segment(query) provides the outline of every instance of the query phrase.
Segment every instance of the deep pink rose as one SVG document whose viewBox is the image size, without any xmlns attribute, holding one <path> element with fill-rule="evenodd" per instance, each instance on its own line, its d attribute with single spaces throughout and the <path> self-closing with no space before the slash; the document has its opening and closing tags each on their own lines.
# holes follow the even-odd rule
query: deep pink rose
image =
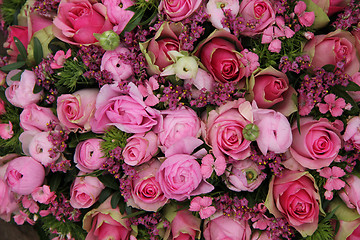
<svg viewBox="0 0 360 240">
<path fill-rule="evenodd" d="M 225 30 L 216 30 L 205 40 L 200 44 L 199 48 L 195 53 L 200 59 L 204 66 L 210 73 L 216 81 L 225 83 L 230 82 L 237 83 L 244 77 L 245 73 L 245 68 L 241 60 L 243 56 L 239 53 L 243 49 L 240 43 L 236 37 Z"/>
<path fill-rule="evenodd" d="M 18 209 L 18 205 L 16 200 L 15 199 L 14 195 L 10 190 L 10 189 L 6 183 L 0 178 L 0 218 L 8 222 L 9 222 L 11 218 L 11 214 L 16 210 Z"/>
<path fill-rule="evenodd" d="M 37 161 L 30 157 L 19 157 L 12 160 L 9 164 L 6 171 L 4 179 L 7 183 L 13 192 L 17 193 L 21 195 L 27 195 L 31 193 L 35 188 L 41 186 L 44 180 L 45 176 L 45 171 L 43 166 Z"/>
<path fill-rule="evenodd" d="M 106 6 L 107 10 L 107 15 L 110 21 L 110 22 L 114 24 L 113 31 L 119 34 L 123 31 L 125 27 L 133 16 L 134 12 L 126 9 L 128 8 L 134 4 L 135 3 L 131 0 L 102 0 L 103 4 Z"/>
<path fill-rule="evenodd" d="M 206 121 L 206 141 L 212 148 L 215 157 L 230 157 L 236 160 L 241 160 L 250 156 L 250 142 L 244 138 L 242 132 L 245 126 L 250 123 L 250 119 L 252 119 L 252 114 L 250 111 L 250 103 L 241 98 L 235 101 L 226 103 L 227 104 L 221 106 L 217 109 L 210 112 Z"/>
<path fill-rule="evenodd" d="M 348 121 L 343 137 L 344 141 L 351 141 L 351 142 L 355 148 L 360 150 L 360 117 L 358 116 L 354 116 Z"/>
<path fill-rule="evenodd" d="M 162 118 L 159 111 L 146 105 L 140 92 L 133 82 L 128 85 L 129 90 L 127 94 L 120 90 L 116 84 L 110 85 L 104 85 L 101 89 L 96 101 L 96 110 L 93 121 L 91 123 L 92 131 L 96 133 L 104 133 L 109 126 L 113 125 L 125 132 L 132 133 L 144 133 L 152 129 L 155 133 L 159 132 L 159 127 L 161 126 Z"/>
<path fill-rule="evenodd" d="M 155 35 L 152 39 L 140 44 L 141 50 L 147 60 L 148 68 L 147 70 L 150 75 L 159 74 L 164 70 L 164 68 L 174 63 L 168 54 L 169 51 L 180 51 L 180 43 L 179 36 L 182 31 L 182 23 L 174 23 L 164 22 L 160 27 Z"/>
<path fill-rule="evenodd" d="M 266 0 L 243 0 L 240 5 L 239 15 L 243 17 L 246 23 L 253 25 L 253 27 L 249 27 L 239 33 L 243 35 L 248 36 L 253 36 L 262 33 L 268 26 L 272 25 L 275 21 L 275 12 L 274 7 L 270 1 Z"/>
<path fill-rule="evenodd" d="M 174 110 L 165 110 L 160 113 L 164 116 L 163 125 L 163 130 L 159 134 L 159 140 L 161 145 L 167 148 L 174 144 L 179 140 L 183 138 L 188 136 L 197 137 L 200 135 L 200 120 L 195 111 L 190 108 L 186 107 L 181 107 Z"/>
<path fill-rule="evenodd" d="M 50 122 L 54 123 L 58 123 L 59 121 L 50 108 L 41 107 L 35 104 L 30 104 L 25 107 L 20 115 L 20 125 L 24 131 L 48 131 L 48 126 L 47 126 Z"/>
<path fill-rule="evenodd" d="M 342 129 L 342 125 L 336 125 L 340 122 L 336 121 L 333 124 L 323 117 L 319 120 L 315 120 L 309 117 L 300 119 L 300 127 L 301 135 L 295 122 L 292 128 L 293 141 L 290 148 L 290 152 L 296 162 L 298 162 L 303 167 L 311 169 L 318 169 L 329 166 L 338 155 L 339 150 L 342 146 L 342 139 L 340 133 Z"/>
<path fill-rule="evenodd" d="M 323 212 L 320 206 L 320 200 L 319 191 L 314 179 L 308 172 L 302 172 L 286 170 L 282 172 L 282 177 L 278 177 L 274 176 L 271 180 L 268 193 L 265 204 L 269 211 L 277 218 L 285 217 L 291 226 L 301 233 L 303 237 L 312 235 L 318 226 L 319 211 Z"/>
<path fill-rule="evenodd" d="M 90 121 L 93 117 L 95 110 L 95 106 L 96 100 L 99 90 L 95 89 L 83 89 L 70 94 L 64 94 L 58 97 L 57 102 L 57 113 L 60 123 L 67 129 L 71 131 L 76 131 L 80 129 L 82 131 L 86 131 L 90 130 Z"/>
<path fill-rule="evenodd" d="M 338 62 L 344 61 L 344 70 L 347 74 L 352 75 L 359 71 L 360 67 L 359 59 L 357 56 L 357 50 L 355 46 L 355 40 L 354 36 L 350 33 L 339 29 L 326 35 L 317 35 L 305 45 L 304 50 L 305 53 L 309 54 L 312 59 L 311 62 L 312 67 L 315 68 L 322 67 L 326 65 L 331 64 L 336 66 Z"/>
<path fill-rule="evenodd" d="M 176 1 L 168 0 L 161 0 L 159 7 L 159 11 L 163 11 L 167 16 L 170 20 L 175 21 L 175 22 L 180 21 L 190 16 L 193 12 L 197 10 L 200 5 L 202 1 L 200 0 L 174 0 Z"/>
<path fill-rule="evenodd" d="M 180 210 L 182 211 L 177 211 L 176 215 L 172 221 L 171 220 L 170 229 L 171 234 L 169 239 L 178 240 L 192 240 L 199 239 L 201 231 L 200 228 L 201 223 L 201 219 L 197 217 L 194 216 L 190 211 L 186 210 Z"/>
<path fill-rule="evenodd" d="M 96 38 L 92 35 L 95 33 L 103 33 L 104 31 L 111 30 L 113 26 L 110 22 L 106 14 L 106 8 L 103 4 L 96 2 L 92 3 L 87 0 L 62 0 L 59 6 L 57 15 L 53 21 L 53 31 L 55 36 L 61 40 L 68 43 L 76 45 L 85 44 L 92 44 L 97 42 Z"/>
<path fill-rule="evenodd" d="M 71 196 L 70 201 L 71 206 L 78 209 L 79 208 L 88 208 L 94 204 L 98 199 L 99 196 L 101 192 L 105 187 L 103 183 L 96 177 L 89 176 L 81 177 L 78 176 L 85 175 L 86 173 L 80 171 L 78 175 L 72 185 L 70 191 Z"/>
<path fill-rule="evenodd" d="M 21 75 L 20 81 L 11 81 L 11 77 L 20 71 L 18 70 L 14 70 L 9 73 L 7 77 L 6 81 L 9 87 L 7 87 L 5 91 L 5 95 L 8 101 L 15 106 L 23 108 L 30 104 L 39 102 L 43 94 L 43 91 L 35 94 L 33 92 L 36 82 L 36 77 L 33 71 L 25 70 Z"/>
<path fill-rule="evenodd" d="M 222 214 L 217 214 L 218 216 L 210 220 L 205 222 L 204 229 L 204 236 L 205 240 L 217 240 L 221 239 L 225 240 L 250 240 L 251 231 L 250 227 L 248 223 L 245 219 L 241 220 L 235 219 Z"/>
<path fill-rule="evenodd" d="M 132 180 L 131 196 L 128 200 L 127 204 L 133 207 L 141 209 L 147 211 L 152 211 L 156 212 L 158 209 L 166 204 L 168 200 L 164 195 L 161 189 L 159 184 L 155 178 L 156 174 L 159 169 L 161 164 L 160 161 L 154 159 L 150 162 L 143 164 L 140 166 L 136 167 L 137 177 Z"/>
<path fill-rule="evenodd" d="M 88 139 L 79 143 L 76 147 L 74 157 L 74 162 L 76 163 L 76 167 L 82 171 L 86 173 L 89 173 L 96 170 L 99 170 L 102 166 L 106 159 L 103 154 L 101 150 L 101 145 L 100 145 L 103 140 L 94 138 L 95 139 Z"/>
<path fill-rule="evenodd" d="M 120 213 L 119 206 L 114 209 L 111 206 L 111 197 L 110 197 L 96 209 L 93 209 L 87 213 L 84 217 L 83 223 L 83 227 L 88 233 L 85 240 L 113 239 L 120 240 L 128 240 L 130 236 L 131 230 L 130 223 L 128 219 L 123 217 L 125 216 Z"/>
<path fill-rule="evenodd" d="M 151 132 L 145 133 L 136 134 L 131 137 L 127 139 L 127 143 L 122 153 L 125 163 L 132 166 L 140 165 L 148 161 L 157 153 L 158 149 L 158 143 L 157 136 L 154 132 L 150 131 Z"/>
<path fill-rule="evenodd" d="M 6 41 L 3 45 L 4 48 L 9 48 L 9 50 L 7 50 L 7 54 L 10 56 L 12 61 L 16 63 L 16 59 L 19 54 L 19 51 L 16 46 L 14 41 L 14 37 L 17 37 L 24 46 L 26 50 L 29 42 L 28 29 L 28 27 L 22 26 L 14 26 L 16 25 L 8 27 L 9 31 L 8 37 Z"/>
<path fill-rule="evenodd" d="M 350 177 L 346 179 L 346 183 L 345 187 L 341 192 L 340 190 L 339 195 L 343 201 L 344 201 L 348 208 L 355 209 L 356 209 L 359 214 L 360 214 L 360 188 L 359 190 L 360 179 L 358 176 L 354 175 L 350 175 Z"/>
</svg>

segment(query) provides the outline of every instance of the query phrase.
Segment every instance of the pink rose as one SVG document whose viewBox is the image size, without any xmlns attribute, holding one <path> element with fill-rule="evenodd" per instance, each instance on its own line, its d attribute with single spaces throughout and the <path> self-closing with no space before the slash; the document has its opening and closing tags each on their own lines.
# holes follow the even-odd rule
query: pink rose
<svg viewBox="0 0 360 240">
<path fill-rule="evenodd" d="M 240 5 L 239 15 L 243 17 L 246 23 L 248 23 L 253 26 L 245 29 L 241 34 L 247 36 L 253 36 L 262 33 L 268 26 L 272 25 L 275 21 L 275 14 L 274 7 L 270 1 L 264 0 L 243 0 Z"/>
<path fill-rule="evenodd" d="M 106 13 L 106 8 L 103 4 L 95 2 L 96 3 L 92 3 L 87 0 L 61 0 L 58 10 L 58 14 L 53 21 L 53 31 L 55 36 L 61 40 L 68 43 L 76 45 L 85 44 L 92 44 L 97 42 L 96 38 L 93 35 L 93 33 L 103 33 L 104 31 L 111 30 L 113 26 L 108 19 Z"/>
<path fill-rule="evenodd" d="M 9 32 L 8 37 L 6 41 L 3 45 L 4 48 L 9 48 L 9 50 L 7 50 L 7 54 L 11 57 L 11 62 L 16 62 L 16 59 L 19 54 L 19 50 L 18 50 L 14 41 L 14 37 L 17 37 L 24 46 L 26 50 L 29 42 L 28 29 L 28 27 L 21 26 L 17 26 L 13 25 L 15 26 L 9 26 Z"/>
<path fill-rule="evenodd" d="M 318 169 L 329 166 L 338 155 L 339 150 L 342 146 L 342 139 L 340 133 L 343 127 L 340 125 L 336 125 L 340 122 L 336 121 L 333 124 L 323 117 L 319 120 L 315 120 L 309 117 L 300 119 L 300 127 L 301 135 L 295 122 L 292 128 L 293 141 L 290 148 L 290 152 L 296 162 L 298 162 L 303 167 L 311 169 Z"/>
<path fill-rule="evenodd" d="M 140 165 L 148 161 L 156 154 L 158 150 L 157 135 L 151 131 L 147 133 L 136 134 L 131 137 L 127 139 L 127 143 L 122 153 L 125 163 L 132 166 Z"/>
<path fill-rule="evenodd" d="M 43 91 L 35 94 L 33 92 L 36 82 L 36 77 L 33 71 L 25 70 L 21 75 L 20 81 L 11 81 L 11 77 L 20 71 L 14 70 L 8 74 L 7 78 L 7 82 L 8 86 L 5 91 L 5 95 L 8 101 L 15 106 L 23 108 L 30 104 L 39 102 L 43 94 Z"/>
<path fill-rule="evenodd" d="M 194 137 L 198 137 L 200 134 L 200 120 L 195 111 L 190 108 L 186 107 L 181 107 L 174 110 L 165 110 L 160 113 L 164 116 L 163 125 L 163 130 L 159 134 L 159 140 L 161 145 L 167 148 L 174 144 L 179 140 L 185 137 L 189 136 Z"/>
<path fill-rule="evenodd" d="M 86 173 L 80 171 L 78 175 L 72 185 L 70 191 L 71 196 L 70 201 L 71 206 L 78 209 L 79 208 L 88 208 L 94 204 L 98 199 L 99 196 L 101 192 L 105 187 L 103 183 L 96 177 L 88 176 L 82 177 L 78 177 L 80 176 L 85 174 Z"/>
<path fill-rule="evenodd" d="M 159 7 L 159 11 L 163 11 L 167 16 L 170 20 L 175 21 L 175 22 L 180 21 L 188 17 L 195 11 L 198 9 L 202 1 L 200 0 L 181 0 L 175 1 L 165 0 L 161 0 Z"/>
<path fill-rule="evenodd" d="M 309 54 L 312 59 L 311 64 L 313 68 L 317 68 L 322 67 L 326 65 L 331 64 L 336 66 L 338 62 L 344 61 L 344 71 L 350 75 L 352 75 L 359 71 L 360 67 L 359 59 L 357 56 L 357 51 L 355 45 L 355 40 L 354 36 L 350 33 L 339 29 L 326 35 L 317 35 L 305 45 L 304 49 L 304 53 Z"/>
<path fill-rule="evenodd" d="M 176 215 L 172 221 L 171 220 L 170 229 L 171 234 L 168 239 L 179 240 L 192 240 L 199 239 L 201 231 L 200 228 L 201 220 L 193 215 L 192 215 L 190 211 L 186 210 L 180 210 L 182 211 L 177 211 Z"/>
<path fill-rule="evenodd" d="M 68 130 L 76 132 L 79 128 L 82 131 L 86 131 L 90 130 L 90 121 L 93 117 L 95 110 L 95 104 L 96 100 L 99 90 L 95 89 L 83 89 L 70 94 L 64 94 L 58 97 L 57 102 L 57 113 L 60 123 L 65 126 Z"/>
<path fill-rule="evenodd" d="M 0 137 L 5 140 L 12 138 L 14 134 L 13 130 L 13 126 L 11 122 L 10 121 L 7 123 L 0 123 Z"/>
<path fill-rule="evenodd" d="M 236 160 L 241 160 L 250 156 L 250 142 L 243 137 L 242 131 L 247 124 L 251 123 L 252 115 L 250 108 L 250 103 L 241 98 L 235 101 L 226 103 L 227 104 L 221 106 L 217 109 L 210 112 L 206 121 L 206 134 L 205 138 L 207 143 L 211 146 L 214 154 L 216 158 L 223 156 L 230 157 Z"/>
<path fill-rule="evenodd" d="M 8 222 L 9 222 L 11 218 L 11 214 L 17 210 L 18 209 L 18 205 L 15 199 L 14 195 L 10 190 L 10 189 L 6 183 L 0 178 L 0 218 Z"/>
<path fill-rule="evenodd" d="M 356 149 L 360 149 L 360 118 L 359 116 L 355 116 L 349 120 L 346 127 L 343 137 L 344 141 L 349 141 L 354 145 Z"/>
<path fill-rule="evenodd" d="M 152 211 L 156 212 L 158 209 L 166 204 L 168 200 L 164 195 L 160 187 L 160 184 L 156 181 L 155 177 L 160 167 L 161 163 L 157 160 L 153 160 L 153 161 L 143 164 L 140 166 L 136 167 L 137 177 L 132 180 L 131 196 L 128 200 L 127 204 L 133 207 L 141 209 L 147 211 Z"/>
<path fill-rule="evenodd" d="M 21 195 L 27 195 L 31 193 L 35 188 L 41 186 L 44 180 L 45 176 L 45 171 L 43 166 L 38 162 L 34 159 L 30 157 L 19 157 L 14 159 L 10 162 L 8 166 L 5 174 L 4 179 L 7 183 L 13 192 L 17 193 Z"/>
<path fill-rule="evenodd" d="M 146 105 L 140 92 L 134 83 L 129 83 L 128 88 L 129 90 L 127 94 L 120 90 L 116 84 L 112 85 L 104 85 L 101 89 L 96 101 L 96 111 L 93 119 L 91 123 L 92 131 L 96 133 L 104 133 L 109 126 L 113 125 L 125 132 L 132 133 L 144 133 L 152 129 L 156 134 L 159 130 L 159 126 L 161 126 L 162 118 L 159 111 Z"/>
<path fill-rule="evenodd" d="M 345 0 L 312 0 L 314 3 L 324 10 L 325 13 L 329 16 L 331 16 L 336 13 L 343 10 L 346 6 L 349 1 Z"/>
<path fill-rule="evenodd" d="M 133 16 L 134 12 L 126 9 L 128 8 L 134 4 L 135 3 L 131 0 L 102 0 L 103 4 L 106 6 L 107 10 L 107 15 L 110 21 L 110 22 L 114 24 L 113 31 L 119 34 L 123 31 L 125 27 Z"/>
<path fill-rule="evenodd" d="M 240 42 L 235 36 L 224 30 L 216 30 L 205 40 L 201 43 L 198 49 L 195 54 L 199 57 L 204 66 L 214 78 L 216 81 L 225 83 L 228 82 L 232 82 L 236 83 L 240 81 L 245 75 L 245 68 L 241 60 L 242 56 L 239 52 L 243 49 Z"/>
<path fill-rule="evenodd" d="M 48 130 L 48 126 L 47 126 L 50 122 L 54 123 L 58 123 L 58 119 L 54 114 L 50 108 L 41 107 L 33 103 L 34 104 L 30 104 L 25 107 L 20 115 L 20 125 L 24 131 L 46 131 Z"/>
<path fill-rule="evenodd" d="M 160 27 L 155 35 L 152 39 L 140 44 L 140 48 L 146 59 L 148 64 L 147 70 L 150 75 L 159 74 L 164 70 L 164 68 L 174 63 L 168 53 L 170 51 L 180 51 L 180 43 L 179 36 L 182 31 L 182 23 L 174 23 L 164 22 Z"/>
<path fill-rule="evenodd" d="M 301 172 L 288 170 L 282 172 L 282 177 L 278 177 L 274 176 L 271 180 L 268 193 L 265 204 L 269 211 L 277 218 L 285 217 L 291 226 L 295 228 L 304 237 L 312 235 L 318 226 L 319 211 L 323 212 L 320 206 L 320 200 L 319 191 L 314 179 L 308 172 Z"/>
<path fill-rule="evenodd" d="M 106 160 L 101 150 L 101 142 L 103 142 L 103 140 L 94 138 L 95 139 L 88 139 L 79 143 L 76 147 L 74 157 L 74 162 L 76 163 L 76 167 L 82 171 L 82 172 L 89 173 L 96 170 L 100 169 Z"/>
<path fill-rule="evenodd" d="M 117 82 L 121 82 L 121 80 L 125 80 L 133 76 L 133 67 L 129 64 L 125 63 L 125 62 L 121 56 L 123 57 L 127 56 L 130 52 L 127 48 L 120 46 L 119 47 L 112 51 L 106 51 L 102 58 L 100 69 L 105 70 L 111 73 L 113 80 Z"/>
<path fill-rule="evenodd" d="M 90 211 L 85 214 L 83 221 L 83 227 L 88 233 L 85 240 L 109 239 L 128 240 L 130 236 L 131 229 L 129 220 L 125 218 L 120 212 L 119 207 L 113 209 L 110 204 L 111 198 L 110 196 L 106 201 L 102 203 L 99 207 Z"/>
<path fill-rule="evenodd" d="M 226 178 L 226 184 L 229 189 L 237 192 L 244 191 L 252 192 L 259 187 L 259 186 L 265 178 L 256 163 L 249 159 L 238 161 L 233 163 L 229 166 L 225 172 Z"/>
<path fill-rule="evenodd" d="M 343 201 L 344 201 L 348 208 L 352 209 L 356 209 L 359 214 L 360 214 L 360 193 L 359 189 L 360 179 L 358 176 L 354 175 L 349 175 L 351 176 L 346 179 L 346 184 L 344 188 L 344 189 L 339 192 L 339 195 Z"/>
<path fill-rule="evenodd" d="M 213 217 L 210 221 L 206 221 L 204 227 L 204 236 L 205 240 L 217 240 L 221 239 L 242 240 L 250 240 L 251 231 L 250 227 L 246 219 L 241 220 L 235 219 L 222 214 L 218 214 L 218 217 Z"/>
</svg>

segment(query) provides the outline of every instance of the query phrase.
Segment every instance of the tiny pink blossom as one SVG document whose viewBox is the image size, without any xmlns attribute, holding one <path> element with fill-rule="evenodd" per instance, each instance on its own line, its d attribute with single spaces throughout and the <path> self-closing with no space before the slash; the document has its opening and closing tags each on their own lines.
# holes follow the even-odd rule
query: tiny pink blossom
<svg viewBox="0 0 360 240">
<path fill-rule="evenodd" d="M 225 171 L 226 167 L 226 161 L 224 157 L 220 156 L 214 161 L 214 159 L 212 155 L 211 154 L 207 154 L 207 155 L 203 157 L 201 167 L 201 173 L 204 179 L 206 179 L 210 177 L 214 169 L 215 171 L 217 176 L 218 176 L 222 175 Z"/>
<path fill-rule="evenodd" d="M 24 212 L 20 210 L 19 213 L 15 214 L 14 219 L 15 222 L 19 225 L 23 225 L 26 220 L 29 224 L 33 225 L 35 222 L 29 218 L 27 214 Z"/>
<path fill-rule="evenodd" d="M 40 203 L 49 204 L 56 196 L 55 197 L 55 192 L 51 192 L 50 189 L 51 188 L 47 185 L 42 185 L 44 186 L 38 187 L 31 193 L 33 199 L 36 201 Z"/>
<path fill-rule="evenodd" d="M 201 219 L 205 219 L 209 217 L 215 213 L 216 211 L 215 207 L 210 205 L 212 204 L 212 199 L 209 197 L 200 197 L 198 196 L 193 199 L 190 204 L 189 211 L 199 211 L 199 212 Z"/>
<path fill-rule="evenodd" d="M 333 195 L 332 190 L 339 190 L 345 187 L 345 182 L 339 178 L 344 176 L 346 174 L 344 170 L 336 166 L 335 166 L 331 168 L 330 167 L 326 167 L 320 170 L 319 172 L 320 176 L 327 178 L 327 180 L 324 186 L 324 187 L 327 191 L 326 190 L 325 195 L 326 199 L 331 200 Z"/>
<path fill-rule="evenodd" d="M 39 211 L 39 207 L 34 200 L 29 198 L 26 196 L 25 195 L 22 199 L 22 206 L 27 209 L 32 213 L 37 213 Z"/>
<path fill-rule="evenodd" d="M 304 35 L 307 40 L 310 40 L 314 38 L 314 33 L 310 32 L 305 32 Z"/>
<path fill-rule="evenodd" d="M 342 115 L 343 111 L 343 110 L 346 106 L 346 103 L 344 99 L 343 98 L 339 98 L 335 100 L 336 96 L 333 94 L 329 94 L 324 97 L 325 104 L 323 103 L 319 103 L 318 105 L 319 111 L 323 114 L 327 113 L 328 111 L 330 112 L 332 116 L 337 117 Z"/>
<path fill-rule="evenodd" d="M 279 53 L 281 49 L 281 41 L 278 39 L 274 39 L 270 44 L 268 48 L 270 52 L 274 52 Z"/>
<path fill-rule="evenodd" d="M 71 49 L 68 49 L 68 50 L 65 55 L 64 51 L 60 50 L 56 52 L 54 58 L 54 62 L 51 63 L 50 66 L 53 69 L 57 69 L 62 68 L 65 62 L 65 60 L 71 56 Z"/>
<path fill-rule="evenodd" d="M 13 134 L 14 134 L 13 129 L 12 123 L 9 121 L 8 125 L 7 123 L 1 123 L 0 126 L 0 137 L 5 140 L 12 138 Z"/>
<path fill-rule="evenodd" d="M 315 17 L 315 13 L 313 12 L 305 12 L 306 8 L 306 3 L 302 1 L 299 1 L 296 6 L 295 5 L 294 11 L 298 17 L 299 19 L 300 24 L 304 26 L 309 27 L 314 23 Z"/>
<path fill-rule="evenodd" d="M 244 56 L 239 60 L 244 64 L 245 68 L 245 77 L 249 77 L 260 65 L 259 61 L 259 57 L 258 55 L 254 53 L 249 51 L 248 49 L 245 49 L 240 53 Z"/>
<path fill-rule="evenodd" d="M 150 77 L 149 81 L 145 81 L 145 85 L 139 85 L 138 88 L 143 97 L 146 98 L 145 101 L 144 101 L 147 106 L 154 106 L 159 103 L 159 99 L 154 95 L 153 91 L 158 89 L 159 87 L 159 85 L 157 81 L 154 77 Z"/>
</svg>

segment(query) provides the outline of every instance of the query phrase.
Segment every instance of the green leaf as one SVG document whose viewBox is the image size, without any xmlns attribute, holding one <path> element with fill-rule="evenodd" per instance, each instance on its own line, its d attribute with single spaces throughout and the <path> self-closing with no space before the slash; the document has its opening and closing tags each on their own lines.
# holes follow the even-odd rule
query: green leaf
<svg viewBox="0 0 360 240">
<path fill-rule="evenodd" d="M 25 61 L 20 61 L 10 64 L 4 66 L 0 68 L 0 70 L 4 71 L 5 72 L 6 72 L 20 68 L 24 66 L 25 65 Z"/>
<path fill-rule="evenodd" d="M 360 91 L 360 86 L 354 82 L 350 81 L 349 81 L 348 85 L 345 87 L 343 88 L 347 91 Z"/>
<path fill-rule="evenodd" d="M 113 176 L 109 174 L 105 175 L 102 175 L 98 176 L 98 178 L 105 186 L 118 191 L 119 189 L 119 184 Z"/>
<path fill-rule="evenodd" d="M 14 37 L 14 41 L 16 46 L 20 53 L 20 55 L 22 59 L 23 60 L 25 61 L 27 57 L 27 53 L 26 49 L 20 40 L 16 37 Z"/>
<path fill-rule="evenodd" d="M 37 37 L 35 37 L 33 38 L 34 44 L 34 50 L 33 48 L 34 58 L 37 65 L 42 61 L 43 57 L 43 51 L 41 43 Z"/>
<path fill-rule="evenodd" d="M 113 190 L 109 188 L 104 188 L 106 189 L 103 189 L 99 196 L 99 203 L 103 203 L 113 192 Z"/>
<path fill-rule="evenodd" d="M 145 25 L 149 24 L 158 13 L 158 11 L 153 11 L 152 15 L 146 20 L 140 23 L 142 24 L 139 25 Z"/>
<path fill-rule="evenodd" d="M 138 26 L 141 21 L 141 20 L 145 13 L 146 9 L 147 8 L 143 8 L 136 12 L 135 13 L 128 23 L 125 27 L 121 34 L 122 35 L 126 32 L 130 32 L 132 30 L 137 26 Z"/>
<path fill-rule="evenodd" d="M 42 89 L 44 89 L 40 86 L 36 84 L 35 85 L 33 91 L 34 94 L 38 94 L 37 93 L 41 92 Z"/>
<path fill-rule="evenodd" d="M 120 201 L 120 203 L 118 204 L 120 212 L 122 215 L 124 214 L 126 209 L 126 205 L 124 201 Z"/>
<path fill-rule="evenodd" d="M 12 81 L 20 81 L 22 73 L 24 72 L 22 71 L 19 72 L 12 77 L 11 78 Z"/>
<path fill-rule="evenodd" d="M 146 213 L 146 211 L 142 210 L 140 211 L 138 211 L 130 214 L 126 216 L 122 217 L 123 219 L 130 218 L 140 215 Z"/>
<path fill-rule="evenodd" d="M 120 201 L 121 197 L 121 193 L 119 192 L 115 192 L 112 197 L 111 200 L 111 206 L 114 210 L 118 205 L 118 204 Z"/>
<path fill-rule="evenodd" d="M 68 144 L 68 145 L 70 148 L 74 148 L 82 141 L 84 141 L 90 139 L 97 138 L 98 136 L 98 135 L 92 132 L 86 132 L 88 133 L 83 133 L 79 135 L 80 134 L 75 134 L 72 138 L 71 136 L 71 140 Z"/>
<path fill-rule="evenodd" d="M 49 184 L 51 191 L 56 191 L 58 188 L 62 180 L 62 176 L 61 173 L 54 173 L 50 178 Z"/>
<path fill-rule="evenodd" d="M 329 64 L 326 65 L 322 67 L 326 72 L 334 72 L 335 68 L 335 65 Z"/>
</svg>

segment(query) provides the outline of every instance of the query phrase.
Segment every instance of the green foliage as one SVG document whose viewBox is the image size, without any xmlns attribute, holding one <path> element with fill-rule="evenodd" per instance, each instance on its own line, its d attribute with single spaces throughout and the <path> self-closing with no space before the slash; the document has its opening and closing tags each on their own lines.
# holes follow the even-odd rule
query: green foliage
<svg viewBox="0 0 360 240">
<path fill-rule="evenodd" d="M 69 232 L 73 238 L 77 240 L 81 240 L 85 239 L 86 235 L 87 234 L 85 230 L 83 230 L 81 226 L 81 222 L 79 223 L 75 223 L 71 221 L 67 221 L 67 219 L 64 223 L 63 221 L 58 221 L 54 216 L 50 215 L 40 218 L 42 225 L 43 223 L 42 227 L 44 231 L 51 235 L 51 231 L 55 230 L 63 236 L 66 236 Z"/>
<path fill-rule="evenodd" d="M 315 231 L 313 235 L 307 237 L 306 240 L 333 240 L 334 238 L 334 231 L 332 226 L 329 220 L 327 220 L 323 219 L 326 221 L 321 221 L 318 226 L 317 230 Z"/>
<path fill-rule="evenodd" d="M 4 0 L 2 4 L 0 6 L 1 13 L 6 25 L 17 25 L 17 16 L 20 11 L 21 7 L 25 4 L 26 0 Z"/>
<path fill-rule="evenodd" d="M 127 139 L 132 135 L 124 132 L 115 127 L 110 127 L 107 131 L 102 137 L 105 141 L 101 143 L 102 152 L 103 152 L 105 157 L 110 157 L 110 151 L 111 151 L 117 147 L 119 147 L 124 148 L 127 142 Z"/>
</svg>

